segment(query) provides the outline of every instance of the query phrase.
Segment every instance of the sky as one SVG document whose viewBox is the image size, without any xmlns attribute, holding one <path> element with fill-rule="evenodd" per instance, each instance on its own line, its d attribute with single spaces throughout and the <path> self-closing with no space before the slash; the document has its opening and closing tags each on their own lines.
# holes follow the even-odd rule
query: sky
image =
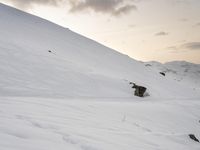
<svg viewBox="0 0 200 150">
<path fill-rule="evenodd" d="M 3 3 L 41 17 L 68 28 L 73 31 L 83 35 L 107 46 L 140 61 L 158 61 L 163 63 L 166 62 L 178 60 L 183 60 L 200 64 L 200 0 L 0 0 Z"/>
</svg>

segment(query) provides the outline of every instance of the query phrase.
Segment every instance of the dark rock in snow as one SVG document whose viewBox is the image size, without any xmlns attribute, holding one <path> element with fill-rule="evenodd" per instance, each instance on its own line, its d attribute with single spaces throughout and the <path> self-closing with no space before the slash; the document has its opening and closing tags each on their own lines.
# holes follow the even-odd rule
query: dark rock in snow
<svg viewBox="0 0 200 150">
<path fill-rule="evenodd" d="M 51 50 L 47 51 L 51 53 Z"/>
<path fill-rule="evenodd" d="M 135 90 L 134 96 L 135 94 L 135 96 L 144 97 L 144 93 L 145 93 L 147 88 L 142 86 L 136 85 L 135 83 L 131 82 L 129 83 L 133 85 L 132 88 L 136 89 Z"/>
<path fill-rule="evenodd" d="M 165 76 L 165 73 L 164 72 L 160 72 L 161 75 Z"/>
<path fill-rule="evenodd" d="M 189 137 L 193 140 L 197 142 L 199 142 L 199 141 L 195 136 L 194 134 L 189 134 Z"/>
</svg>

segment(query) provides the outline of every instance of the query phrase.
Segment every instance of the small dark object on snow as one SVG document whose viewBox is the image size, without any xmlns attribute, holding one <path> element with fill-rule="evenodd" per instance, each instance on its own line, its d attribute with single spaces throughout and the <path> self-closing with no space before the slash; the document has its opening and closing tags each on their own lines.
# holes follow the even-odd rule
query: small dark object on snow
<svg viewBox="0 0 200 150">
<path fill-rule="evenodd" d="M 146 67 L 153 66 L 150 64 L 145 64 Z"/>
<path fill-rule="evenodd" d="M 51 53 L 52 51 L 51 50 L 47 51 Z"/>
<path fill-rule="evenodd" d="M 136 83 L 130 82 L 130 84 L 133 84 L 132 88 L 135 88 L 135 93 L 134 94 L 135 96 L 144 97 L 144 93 L 146 92 L 146 87 L 141 86 L 134 84 Z"/>
<path fill-rule="evenodd" d="M 189 134 L 189 137 L 193 140 L 197 142 L 199 142 L 199 141 L 195 136 L 194 134 Z"/>
<path fill-rule="evenodd" d="M 165 76 L 165 73 L 164 72 L 160 72 L 161 75 Z"/>
</svg>

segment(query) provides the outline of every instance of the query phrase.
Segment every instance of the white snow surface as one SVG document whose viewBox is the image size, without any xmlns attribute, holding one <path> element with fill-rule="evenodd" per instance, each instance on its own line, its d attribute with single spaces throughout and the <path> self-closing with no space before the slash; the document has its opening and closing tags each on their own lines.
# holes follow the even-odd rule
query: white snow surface
<svg viewBox="0 0 200 150">
<path fill-rule="evenodd" d="M 137 61 L 129 57 L 73 32 L 66 28 L 61 27 L 48 21 L 7 6 L 0 3 L 0 119 L 0 150 L 115 150 L 175 150 L 179 149 L 184 150 L 200 150 L 200 143 L 194 141 L 189 138 L 188 134 L 193 134 L 200 140 L 200 90 L 197 85 L 194 90 L 193 82 L 182 80 L 175 82 L 173 78 L 168 76 L 164 77 L 160 75 L 154 67 L 148 67 L 143 63 Z M 150 96 L 142 98 L 134 96 L 134 91 L 129 84 L 130 81 L 146 87 Z M 193 72 L 199 72 L 194 67 Z"/>
</svg>

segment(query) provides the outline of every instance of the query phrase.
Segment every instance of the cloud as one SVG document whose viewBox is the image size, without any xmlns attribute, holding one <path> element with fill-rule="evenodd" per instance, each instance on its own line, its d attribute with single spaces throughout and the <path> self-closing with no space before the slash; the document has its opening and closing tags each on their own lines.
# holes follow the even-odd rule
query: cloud
<svg viewBox="0 0 200 150">
<path fill-rule="evenodd" d="M 56 5 L 54 6 L 59 5 L 57 4 L 61 2 L 64 0 L 8 0 L 11 2 L 16 6 L 24 9 L 30 8 L 33 4 L 37 4 L 50 5 Z"/>
<path fill-rule="evenodd" d="M 177 46 L 170 46 L 165 49 L 169 50 L 177 50 Z"/>
<path fill-rule="evenodd" d="M 196 50 L 200 50 L 200 42 L 189 42 L 182 44 L 178 45 L 170 46 L 164 49 L 166 50 L 173 53 L 177 53 L 188 52 Z"/>
<path fill-rule="evenodd" d="M 120 16 L 119 15 L 128 13 L 132 10 L 134 9 L 135 11 L 137 9 L 135 5 L 126 5 L 124 6 L 123 6 L 119 8 L 114 11 L 113 12 L 112 14 L 116 16 Z"/>
<path fill-rule="evenodd" d="M 130 28 L 135 28 L 137 26 L 135 24 L 131 24 L 127 26 Z"/>
<path fill-rule="evenodd" d="M 101 13 L 105 13 L 110 14 L 114 16 L 120 16 L 120 15 L 128 13 L 132 11 L 132 10 L 136 10 L 137 8 L 136 6 L 132 4 L 133 0 L 131 1 L 127 0 L 70 0 L 71 7 L 70 12 L 74 13 L 76 12 L 80 12 L 86 10 L 91 10 L 95 12 Z M 126 1 L 126 4 L 125 2 Z"/>
<path fill-rule="evenodd" d="M 200 26 L 200 22 L 199 22 L 195 24 L 197 25 L 195 26 Z"/>
<path fill-rule="evenodd" d="M 7 0 L 11 2 L 16 6 L 23 9 L 27 9 L 31 7 L 35 4 L 57 6 L 58 4 L 62 4 L 62 3 L 69 7 L 69 11 L 72 13 L 76 13 L 81 12 L 85 10 L 88 10 L 93 11 L 99 13 L 110 14 L 114 16 L 119 16 L 123 14 L 126 14 L 132 11 L 132 10 L 136 10 L 137 8 L 133 3 L 133 2 L 137 2 L 137 0 Z"/>
<path fill-rule="evenodd" d="M 181 18 L 180 21 L 185 22 L 189 21 L 189 19 L 185 18 Z"/>
<path fill-rule="evenodd" d="M 156 32 L 155 36 L 165 36 L 169 34 L 169 33 L 162 31 L 157 33 Z"/>
<path fill-rule="evenodd" d="M 185 43 L 180 46 L 180 50 L 182 47 L 183 49 L 194 50 L 200 50 L 200 42 L 187 42 L 189 43 Z"/>
<path fill-rule="evenodd" d="M 167 0 L 170 2 L 174 5 L 186 5 L 190 4 L 192 0 Z"/>
</svg>

